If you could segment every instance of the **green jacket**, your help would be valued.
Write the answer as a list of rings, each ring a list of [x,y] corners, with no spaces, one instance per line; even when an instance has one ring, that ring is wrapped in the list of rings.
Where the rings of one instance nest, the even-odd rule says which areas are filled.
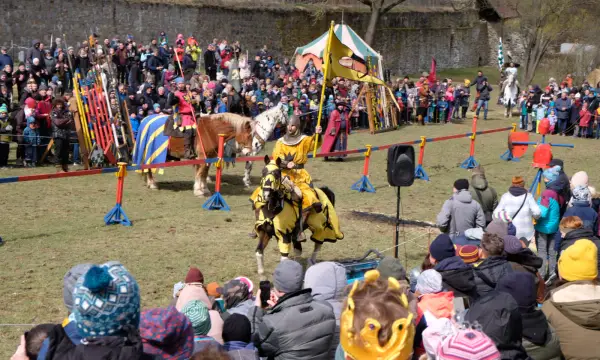
[[[492,218],[492,214],[494,210],[498,204],[498,196],[494,188],[490,187],[487,181],[484,176],[477,174],[472,176],[472,178],[469,190],[472,196],[473,200],[477,201],[481,206],[484,213],[486,217],[486,223],[491,222]]]

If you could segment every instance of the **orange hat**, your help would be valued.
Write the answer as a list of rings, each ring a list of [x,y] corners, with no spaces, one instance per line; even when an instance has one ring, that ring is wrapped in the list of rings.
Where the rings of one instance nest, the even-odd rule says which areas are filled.
[[[524,187],[525,181],[523,177],[521,176],[514,176],[512,179],[512,186]]]
[[[466,264],[471,264],[477,262],[479,259],[479,249],[477,246],[473,245],[465,245],[461,247],[460,247],[458,251],[458,254],[461,258]]]
[[[220,291],[221,287],[217,282],[212,282],[206,285],[206,289],[208,296],[216,297],[220,297],[221,295],[219,289]]]

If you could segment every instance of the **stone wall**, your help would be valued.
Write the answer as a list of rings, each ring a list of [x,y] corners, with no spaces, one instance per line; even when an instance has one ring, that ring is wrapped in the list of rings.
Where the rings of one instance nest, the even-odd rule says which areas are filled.
[[[93,30],[102,38],[117,34],[124,38],[126,34],[132,34],[138,42],[146,42],[164,29],[173,40],[178,32],[187,36],[193,34],[204,44],[214,37],[240,41],[243,47],[252,53],[266,43],[276,56],[292,56],[296,47],[304,45],[326,31],[331,20],[338,22],[342,19],[342,12],[330,12],[316,22],[307,10],[297,10],[288,6],[281,9],[244,9],[165,4],[119,0],[72,0],[68,1],[50,0],[40,2],[36,0],[3,0],[3,13],[0,19],[0,44],[10,45],[12,39],[17,45],[29,46],[32,39],[39,38],[48,43],[52,34],[56,37],[66,33],[68,45],[76,44]],[[374,47],[383,55],[385,67],[397,75],[428,70],[432,56],[436,58],[439,68],[477,67],[490,51],[485,32],[475,11],[460,12],[428,10],[423,12],[407,11],[388,13],[380,21]],[[343,18],[358,34],[364,34],[367,26],[369,14],[365,12],[345,12]]]

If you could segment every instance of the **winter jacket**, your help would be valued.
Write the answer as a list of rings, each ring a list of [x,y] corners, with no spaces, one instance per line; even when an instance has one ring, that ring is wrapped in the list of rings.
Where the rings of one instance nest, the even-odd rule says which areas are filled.
[[[66,109],[60,110],[56,108],[51,111],[50,117],[51,115],[52,124],[53,138],[68,139],[72,128],[74,126],[74,122],[72,114]]]
[[[490,92],[494,90],[493,89],[490,85],[485,85],[487,86],[478,86],[477,88],[477,92],[478,90],[480,95],[478,100],[489,101],[491,97]]]
[[[4,69],[6,65],[10,65],[12,70],[13,68],[14,70],[14,63],[10,55],[6,54],[0,54],[0,69]]]
[[[526,189],[519,187],[511,187],[507,193],[503,194],[498,205],[494,211],[494,216],[497,217],[500,211],[504,210],[511,216],[513,225],[516,227],[517,231],[516,236],[519,238],[524,237],[529,240],[532,240],[534,236],[534,232],[533,219],[537,219],[540,215],[541,211],[534,199],[532,195],[528,193]]]
[[[23,132],[23,143],[30,145],[32,145],[37,146],[41,144],[41,140],[38,129],[33,129],[29,127],[26,127]]]
[[[78,343],[77,345],[72,342],[61,324],[55,326],[49,334],[50,342],[44,359],[51,360],[128,360],[145,359],[143,352],[142,342],[137,329],[133,329],[127,336],[113,336],[95,337],[87,338],[86,344]]]
[[[458,256],[453,256],[455,257],[446,258],[435,265],[434,269],[442,275],[443,288],[453,292],[455,297],[460,297],[462,298],[473,299],[477,296],[476,291],[473,267],[467,264]]]
[[[571,105],[571,100],[568,98],[564,99],[560,98],[558,98],[555,103],[556,115],[557,119],[560,119],[565,120],[569,118],[569,113],[572,103]],[[561,109],[565,108],[565,110]]]
[[[550,324],[555,330],[560,342],[560,347],[566,360],[585,360],[598,359],[600,352],[600,302],[600,286],[587,281],[575,281],[563,285],[552,291],[549,299],[543,304],[542,309]]]
[[[339,336],[340,318],[342,310],[344,298],[344,290],[347,285],[346,269],[342,265],[332,262],[322,262],[308,268],[305,275],[304,284],[304,288],[310,288],[314,300],[325,301],[332,306],[336,321],[336,328],[330,350],[330,358],[333,358],[339,342]]]
[[[573,244],[578,240],[582,239],[586,239],[591,241],[597,246],[598,250],[598,268],[600,271],[600,238],[596,237],[593,230],[589,229],[581,228],[583,229],[576,229],[569,232],[557,243],[556,249],[559,253],[563,251]]]
[[[514,271],[511,265],[504,256],[492,256],[482,261],[478,266],[474,267],[475,280],[475,284],[478,297],[486,296],[494,290],[497,284],[498,280],[507,274]]]
[[[211,70],[215,70],[216,71],[218,63],[216,56],[215,51],[207,50],[204,54],[204,63],[205,69],[207,73]]]
[[[231,360],[259,360],[259,356],[258,351],[252,343],[248,344],[238,341],[233,341],[231,342],[226,342],[223,347],[223,350],[227,352]]]
[[[560,360],[561,350],[559,340],[553,328],[549,326],[548,322],[545,315],[541,310],[533,309],[524,310],[520,308],[522,320],[523,332],[522,344],[528,355],[534,360]]]
[[[498,204],[498,198],[497,193],[494,188],[490,187],[485,177],[479,174],[477,174],[472,176],[471,185],[469,191],[471,194],[472,198],[480,204],[486,220],[486,224],[492,221],[492,215],[494,210]]]
[[[250,299],[246,300],[237,304],[231,308],[227,309],[225,312],[221,313],[221,316],[224,322],[230,314],[238,314],[242,315],[247,316],[250,309],[251,308],[255,305],[254,300]]]
[[[524,248],[515,254],[507,254],[507,259],[509,262],[513,271],[530,273],[536,278],[535,283],[537,291],[536,296],[538,303],[542,303],[545,299],[546,291],[545,283],[538,270],[543,266],[543,260],[534,253],[528,248]]]
[[[513,297],[507,293],[495,291],[491,291],[489,294],[477,300],[469,309],[465,316],[465,320],[471,323],[478,322],[481,326],[481,330],[489,337],[493,340],[501,355],[501,360],[509,360],[530,359],[522,345],[522,318],[517,304]]]
[[[580,202],[572,201],[572,207],[568,208],[562,217],[572,216],[576,216],[580,218],[583,222],[583,226],[585,229],[589,229],[593,231],[596,236],[598,233],[598,213],[590,207],[590,203],[586,201]]]
[[[147,64],[147,68],[152,71],[160,71],[158,68],[161,66],[163,66],[163,64],[160,58],[156,56],[152,55],[148,57]]]
[[[460,234],[464,233],[465,230],[477,227],[486,227],[485,217],[481,207],[472,197],[469,191],[465,190],[461,190],[453,195],[449,200],[446,200],[440,212],[437,216],[437,226],[447,230],[445,232],[452,238]]]
[[[331,345],[335,328],[335,317],[332,307],[326,302],[313,300],[310,289],[305,289],[287,294],[278,299],[277,304],[272,308],[267,310],[257,307],[253,307],[248,314],[252,325],[253,340],[259,351],[261,357],[278,360],[288,360],[303,359],[324,360],[329,359]]]
[[[535,230],[544,234],[555,234],[558,230],[560,219],[560,209],[561,205],[557,191],[554,190],[549,187],[551,183],[547,183],[548,188],[542,192],[542,197],[537,201],[541,211],[540,217],[536,221]]]
[[[572,124],[578,124],[579,118],[579,112],[581,111],[582,107],[582,102],[579,100],[575,100],[570,109],[570,118],[569,123]]]

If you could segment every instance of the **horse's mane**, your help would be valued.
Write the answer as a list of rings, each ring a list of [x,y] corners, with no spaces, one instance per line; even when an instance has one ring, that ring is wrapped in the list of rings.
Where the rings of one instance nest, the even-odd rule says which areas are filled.
[[[282,113],[283,115],[283,110],[279,107],[282,105],[279,105],[265,111],[257,116],[257,119],[264,116],[265,117],[270,115],[273,116],[277,113]]]
[[[242,133],[252,121],[251,119],[237,114],[231,113],[221,113],[219,114],[213,114],[203,118],[203,120],[216,121],[222,121],[226,122],[230,124],[234,127],[236,133]]]

